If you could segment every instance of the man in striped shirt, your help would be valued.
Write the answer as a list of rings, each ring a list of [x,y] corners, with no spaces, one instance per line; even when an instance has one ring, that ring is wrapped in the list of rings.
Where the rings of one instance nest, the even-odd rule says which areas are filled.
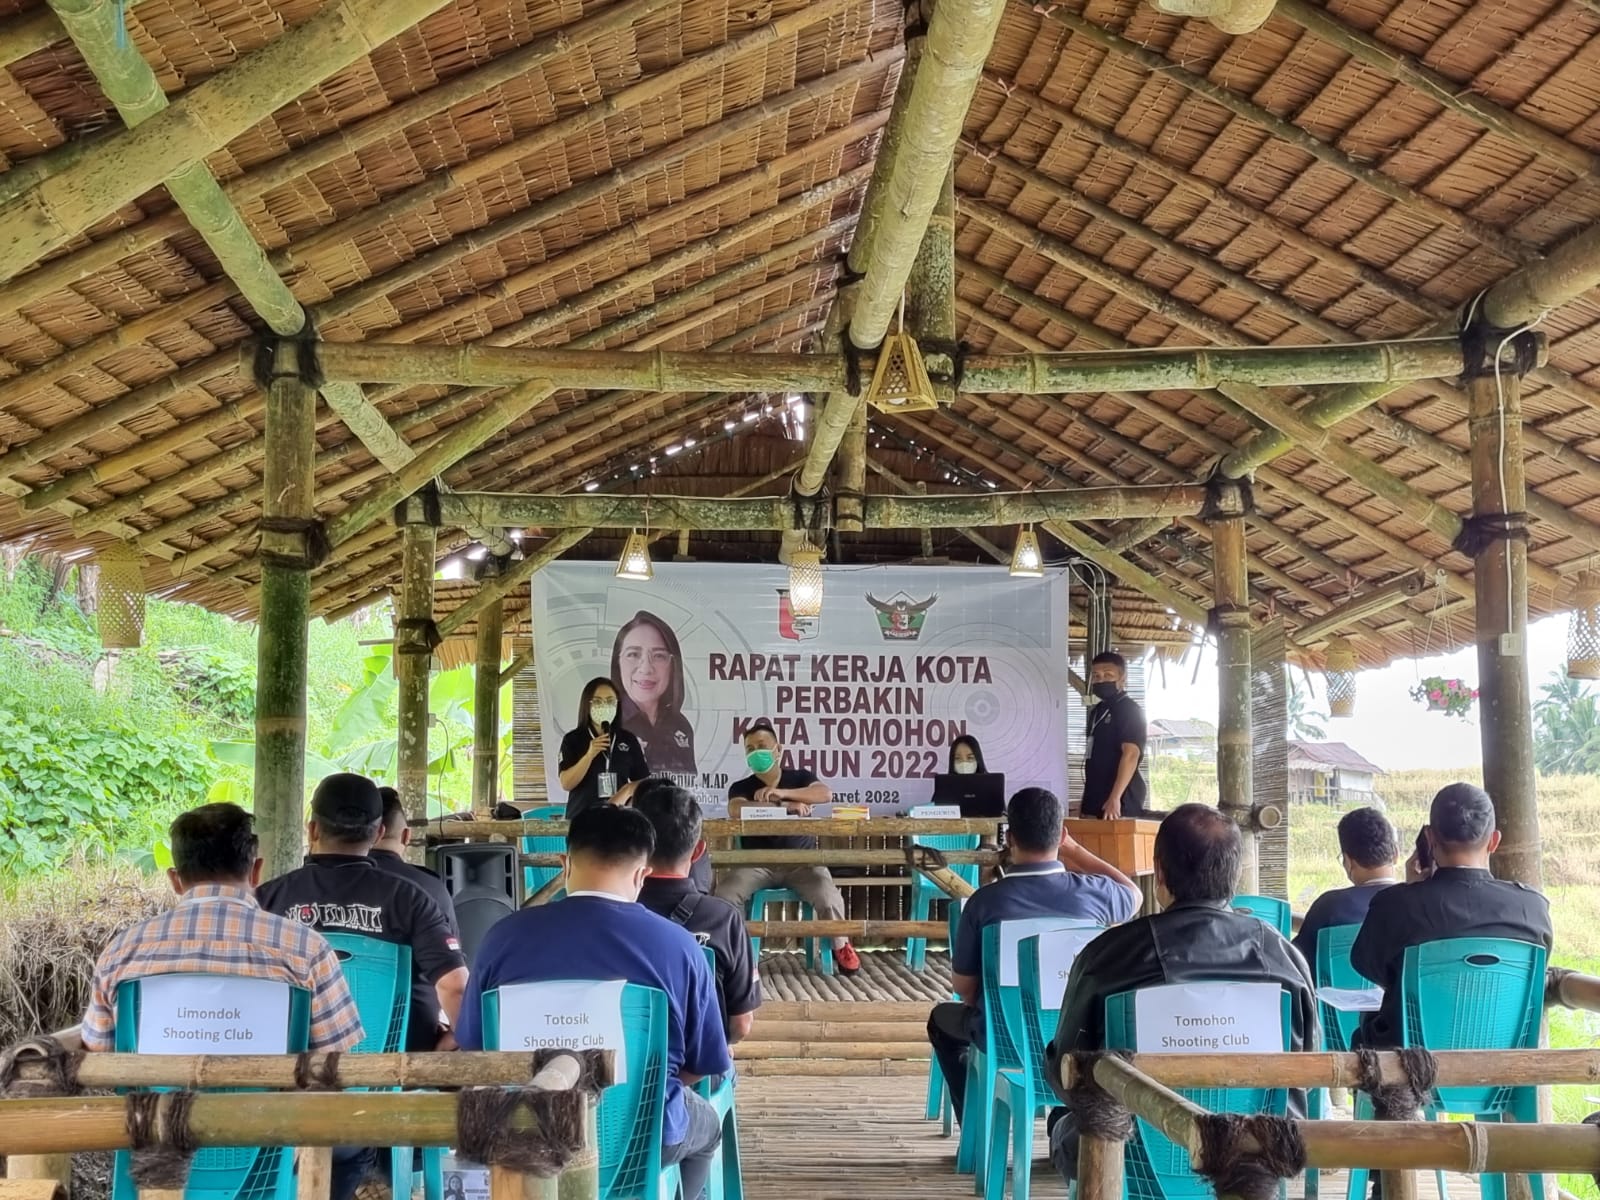
[[[364,1036],[356,1006],[332,948],[317,931],[262,910],[254,897],[262,866],[252,816],[234,804],[207,804],[179,816],[169,830],[174,865],[167,874],[178,901],[171,910],[130,927],[115,937],[97,961],[82,1027],[83,1045],[89,1051],[110,1051],[114,1045],[117,988],[124,982],[149,975],[176,973],[231,975],[278,981],[310,992],[310,1048],[323,1051],[349,1050]]]

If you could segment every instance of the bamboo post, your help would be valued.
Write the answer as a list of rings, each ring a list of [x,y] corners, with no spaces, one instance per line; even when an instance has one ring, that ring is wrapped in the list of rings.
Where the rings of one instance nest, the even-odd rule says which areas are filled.
[[[332,1178],[332,1147],[308,1146],[299,1148],[297,1155],[297,1171],[296,1194],[297,1200],[329,1200]],[[182,1192],[172,1193],[174,1200],[182,1196]],[[141,1197],[148,1195],[141,1190]]]
[[[0,1200],[66,1200],[66,1193],[61,1184],[54,1179],[13,1176],[8,1174],[5,1178],[0,1178]],[[70,1161],[70,1156],[58,1156],[66,1158]],[[6,1165],[9,1172],[10,1163]]]
[[[558,1181],[556,1177],[541,1177],[496,1164],[490,1166],[490,1200],[558,1200]]]
[[[428,810],[429,681],[432,653],[438,634],[433,619],[435,563],[437,532],[421,499],[414,497],[406,501],[399,513],[402,533],[402,573],[395,638],[394,668],[398,682],[397,755],[397,786],[404,809],[413,818],[426,819]]]
[[[7,1158],[5,1167],[7,1179],[18,1183],[31,1182],[38,1185],[41,1193],[33,1200],[69,1200],[72,1169],[72,1155],[63,1153],[46,1155],[18,1155]],[[20,1195],[16,1200],[27,1200]]]
[[[261,589],[255,731],[254,809],[258,820],[267,878],[298,867],[302,854],[302,826],[305,791],[308,632],[311,565],[311,526],[314,521],[315,392],[300,373],[301,345],[282,339],[274,347],[266,390],[266,456],[262,481]]]
[[[1247,505],[1240,485],[1220,485],[1214,514],[1209,519],[1214,551],[1214,612],[1218,651],[1219,694],[1217,765],[1220,808],[1239,825],[1243,843],[1238,890],[1251,895],[1257,890],[1258,880],[1252,788],[1252,698],[1251,647],[1247,555],[1244,515]]]
[[[474,691],[472,778],[472,808],[475,814],[492,814],[498,797],[503,604],[495,603],[487,606],[477,619],[476,655]],[[485,556],[479,572],[480,583],[498,578],[502,563],[492,555]]]
[[[1526,490],[1522,441],[1521,378],[1510,369],[1479,371],[1468,383],[1474,521],[1518,526],[1511,536],[1497,536],[1487,527],[1474,560],[1475,613],[1481,711],[1480,718],[1484,786],[1493,799],[1502,840],[1493,860],[1497,875],[1538,889],[1543,885],[1527,656],[1528,544],[1524,535]],[[1489,331],[1490,340],[1500,337],[1498,331]]]
[[[955,189],[953,167],[945,175],[906,284],[905,323],[919,344],[939,404],[947,409],[955,400],[953,352],[957,335],[955,304]]]
[[[559,1200],[600,1200],[597,1122],[597,1102],[591,1097],[585,1102],[584,1123],[585,1127],[584,1148],[570,1160],[558,1179],[557,1191]]]
[[[1124,1192],[1125,1143],[1086,1135],[1080,1135],[1078,1165],[1078,1200],[1122,1200]]]

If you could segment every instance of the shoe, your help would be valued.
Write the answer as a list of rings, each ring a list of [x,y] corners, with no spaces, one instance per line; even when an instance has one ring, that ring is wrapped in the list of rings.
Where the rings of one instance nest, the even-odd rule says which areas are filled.
[[[861,971],[861,962],[858,954],[850,943],[846,942],[843,946],[834,949],[834,961],[839,973],[849,978],[856,975]]]

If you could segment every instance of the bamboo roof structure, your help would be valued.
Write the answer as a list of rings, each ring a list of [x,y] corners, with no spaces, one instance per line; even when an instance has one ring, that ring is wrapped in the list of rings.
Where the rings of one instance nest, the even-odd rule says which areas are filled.
[[[244,617],[256,613],[264,417],[247,347],[262,336],[542,349],[816,353],[837,350],[849,318],[835,303],[861,271],[895,273],[917,248],[900,228],[862,257],[849,254],[892,207],[936,200],[868,183],[889,152],[931,160],[932,131],[952,136],[956,332],[972,357],[1134,349],[1316,346],[1446,335],[1475,297],[1495,321],[1538,322],[1549,358],[1522,381],[1531,528],[1530,612],[1562,612],[1600,545],[1600,19],[1592,0],[1279,0],[1261,28],[1239,36],[1129,0],[939,0],[907,6],[887,0],[563,0],[521,5],[492,0],[0,0],[0,537],[82,555],[121,539],[140,546],[149,591]],[[957,393],[934,411],[870,415],[867,492],[888,495],[1194,484],[1218,466],[1255,478],[1248,544],[1254,612],[1315,633],[1296,653],[1313,659],[1331,629],[1348,634],[1366,666],[1470,641],[1473,563],[1450,545],[1470,507],[1466,395],[1447,379],[1268,388],[1245,383],[1077,394]],[[449,491],[783,496],[806,456],[798,403],[781,392],[605,390],[528,381],[506,385],[326,382],[318,412],[315,509],[337,542],[312,579],[312,611],[337,616],[389,591],[401,577],[394,503],[435,477]],[[1172,645],[1211,606],[1208,526],[1187,515],[1049,524],[1050,558],[1081,557],[1116,580],[1118,639]],[[948,96],[915,99],[938,118],[908,137],[891,117],[919,38],[950,37],[952,24],[994,34],[985,55],[949,55],[973,93],[959,128],[944,129]],[[993,560],[1012,530],[865,531],[833,538],[833,561]],[[777,533],[694,531],[687,552],[700,559],[774,561]],[[525,553],[615,554],[618,532],[522,528]],[[441,557],[486,540],[510,549],[501,531],[441,529]],[[844,338],[884,322],[878,292]]]

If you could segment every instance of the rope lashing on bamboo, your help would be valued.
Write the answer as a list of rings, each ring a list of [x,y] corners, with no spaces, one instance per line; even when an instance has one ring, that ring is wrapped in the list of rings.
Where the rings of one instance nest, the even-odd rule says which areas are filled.
[[[1118,1143],[1126,1142],[1131,1138],[1134,1128],[1132,1113],[1097,1082],[1094,1075],[1096,1060],[1107,1055],[1131,1062],[1132,1054],[1127,1051],[1106,1051],[1102,1052],[1081,1052],[1073,1055],[1073,1082],[1066,1092],[1066,1105],[1075,1116],[1080,1135]]]
[[[1497,540],[1514,540],[1526,543],[1530,540],[1529,515],[1525,512],[1490,513],[1462,517],[1462,528],[1452,544],[1453,549],[1468,557],[1475,557]]]
[[[1236,1197],[1240,1200],[1276,1200],[1281,1182],[1306,1170],[1306,1149],[1297,1123],[1281,1116],[1206,1113],[1195,1118],[1200,1145],[1195,1171],[1212,1184],[1218,1196]]]
[[[195,1095],[194,1091],[182,1090],[174,1092],[132,1092],[126,1098],[126,1125],[131,1148],[129,1163],[131,1177],[139,1188],[166,1191],[181,1191],[186,1187],[191,1161],[198,1146],[190,1127],[190,1113]]]
[[[559,1057],[575,1058],[580,1063],[580,1075],[573,1088],[591,1098],[598,1098],[601,1092],[614,1083],[614,1059],[610,1053],[602,1050],[577,1051],[569,1049],[552,1048],[534,1052],[530,1070],[530,1079],[537,1076],[545,1067]]]
[[[42,1036],[22,1040],[0,1053],[0,1099],[29,1099],[71,1096],[78,1093],[77,1072],[84,1053],[69,1051],[57,1038]],[[25,1064],[43,1064],[45,1078],[34,1080],[20,1078],[21,1067]]]
[[[1424,1049],[1414,1047],[1395,1050],[1407,1083],[1383,1084],[1378,1052],[1371,1049],[1356,1049],[1358,1064],[1358,1088],[1371,1098],[1377,1119],[1384,1121],[1405,1121],[1413,1119],[1433,1090],[1437,1079],[1437,1061],[1431,1053]]]
[[[929,379],[936,383],[949,383],[957,392],[961,390],[966,361],[971,352],[971,346],[964,341],[957,340],[953,341],[931,337],[919,339],[918,343],[925,356],[941,356],[949,359],[952,365],[949,372],[929,369]]]
[[[1546,343],[1545,335],[1529,329],[1503,329],[1492,327],[1480,319],[1469,319],[1462,327],[1459,336],[1463,359],[1461,379],[1465,382],[1480,378],[1511,374],[1522,377],[1539,367]],[[1508,345],[1513,353],[1510,364],[1497,363],[1503,348]]]
[[[311,1054],[304,1052],[297,1054],[294,1069],[294,1085],[297,1090],[340,1090],[339,1067],[341,1052],[333,1051],[326,1054],[317,1069],[313,1071],[311,1065]]]
[[[325,523],[316,517],[262,516],[256,520],[257,533],[279,533],[300,535],[303,550],[297,555],[262,549],[257,551],[257,560],[264,564],[296,570],[310,571],[321,565],[331,554],[333,548],[326,531]]]
[[[292,339],[283,339],[269,334],[264,336],[256,343],[252,364],[252,373],[258,386],[264,393],[274,380],[280,378],[298,378],[314,389],[320,389],[325,381],[322,372],[317,351],[318,338],[313,327],[311,314],[307,311],[305,327]],[[276,368],[276,347],[282,340],[292,340],[296,346],[295,371],[281,371]]]
[[[1248,477],[1233,479],[1214,472],[1205,480],[1206,498],[1197,518],[1206,523],[1252,515],[1256,510],[1252,481]]]
[[[434,620],[429,617],[404,618],[395,622],[396,652],[400,654],[430,654],[442,643],[443,638]]]
[[[1575,970],[1551,966],[1546,969],[1546,983],[1543,1002],[1545,1007],[1555,1006],[1570,1007],[1562,997],[1562,989],[1567,979],[1580,973]]]
[[[548,1179],[559,1174],[585,1145],[585,1114],[590,1097],[578,1089],[559,1091],[525,1088],[469,1088],[459,1093],[457,1115],[457,1145],[462,1158]],[[532,1131],[517,1131],[512,1124],[519,1109],[525,1109],[532,1115],[536,1128]]]

